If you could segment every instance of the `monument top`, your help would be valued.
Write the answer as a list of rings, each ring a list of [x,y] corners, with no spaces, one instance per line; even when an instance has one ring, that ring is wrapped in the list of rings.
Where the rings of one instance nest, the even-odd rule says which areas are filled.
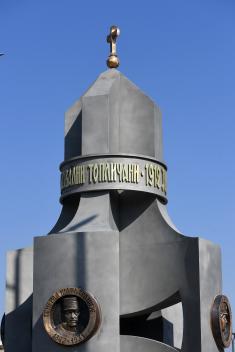
[[[84,94],[69,108],[65,115],[65,161],[71,158],[84,155],[109,153],[113,154],[122,153],[144,155],[154,158],[162,162],[162,139],[161,116],[159,107],[132,82],[121,73],[115,69],[104,71]]]
[[[166,166],[163,161],[162,150],[162,139],[161,114],[157,105],[134,84],[116,69],[111,69],[102,73],[81,98],[70,107],[65,116],[65,150],[64,161],[61,165],[61,186],[62,198],[77,192],[95,191],[121,189],[142,191],[156,194],[166,203]]]
[[[132,82],[115,68],[120,64],[116,51],[116,40],[120,33],[118,26],[111,26],[107,41],[110,45],[110,53],[107,63],[110,69],[100,74],[96,80],[80,98],[65,114],[65,151],[64,160],[60,167],[61,173],[61,201],[66,197],[70,197],[77,193],[111,190],[120,190],[141,191],[157,195],[162,202],[166,204],[166,174],[167,168],[163,161],[162,148],[162,136],[161,113],[157,105]]]

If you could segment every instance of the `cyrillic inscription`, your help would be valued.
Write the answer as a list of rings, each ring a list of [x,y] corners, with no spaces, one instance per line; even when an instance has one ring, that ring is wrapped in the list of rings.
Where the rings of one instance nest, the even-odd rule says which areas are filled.
[[[61,192],[70,187],[79,186],[86,184],[94,185],[99,184],[132,184],[137,185],[143,182],[147,187],[156,188],[166,195],[167,191],[166,180],[166,169],[162,165],[154,163],[146,163],[143,168],[137,163],[98,162],[96,163],[89,163],[85,165],[74,165],[62,171],[61,178]]]

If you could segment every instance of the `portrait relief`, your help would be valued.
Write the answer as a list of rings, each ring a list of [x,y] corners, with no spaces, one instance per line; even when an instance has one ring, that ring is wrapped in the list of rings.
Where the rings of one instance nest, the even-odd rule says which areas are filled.
[[[65,288],[57,291],[50,297],[43,311],[43,321],[45,329],[51,338],[57,343],[65,345],[75,345],[86,341],[96,333],[99,327],[101,320],[100,308],[95,298],[90,294],[79,288]]]
[[[212,331],[215,341],[217,345],[220,349],[226,348],[230,346],[232,338],[232,316],[231,307],[229,301],[227,297],[223,295],[219,295],[215,297],[212,307],[211,312],[211,325]]]
[[[220,319],[221,331],[223,335],[225,340],[229,339],[230,333],[231,321],[230,311],[229,307],[226,301],[222,301],[224,302],[221,302],[220,313]]]

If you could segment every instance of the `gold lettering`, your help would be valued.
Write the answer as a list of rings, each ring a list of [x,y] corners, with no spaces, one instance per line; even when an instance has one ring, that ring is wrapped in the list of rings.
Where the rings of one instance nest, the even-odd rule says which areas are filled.
[[[157,188],[160,189],[161,185],[161,176],[160,178],[161,174],[161,170],[159,166],[157,166],[157,171],[156,169],[157,177]]]
[[[127,165],[123,164],[122,165],[122,182],[128,182],[128,174]]]
[[[70,167],[69,172],[69,186],[73,185],[72,184],[72,171]]]
[[[134,183],[134,169],[135,165],[133,164],[128,164],[128,182]]]
[[[151,164],[145,164],[144,172],[145,173],[141,175],[140,165],[137,163],[118,163],[112,162],[106,161],[108,162],[97,163],[93,163],[86,165],[74,165],[69,168],[62,171],[60,180],[60,184],[61,190],[76,185],[80,185],[86,183],[94,184],[103,182],[106,183],[113,182],[126,183],[139,184],[141,176],[145,176],[144,181],[146,186],[154,187],[166,194],[167,190],[166,179],[166,171],[164,167],[155,163]]]
[[[98,182],[104,182],[103,179],[103,173],[104,163],[99,163],[101,164],[98,164],[99,169],[98,176]]]
[[[84,184],[85,182],[85,169],[83,165],[77,165],[63,171],[61,175],[61,189],[63,190],[64,188],[76,185]]]
[[[76,168],[76,182],[75,180],[76,184],[81,184],[82,183],[81,180],[81,171],[80,173],[81,169],[81,166],[77,165]]]
[[[119,182],[121,182],[121,164],[119,163],[117,163],[116,166],[117,173],[119,177]]]
[[[92,183],[92,170],[93,166],[94,165],[90,164],[88,166],[87,164],[88,174],[88,182],[91,183]]]
[[[149,185],[152,186],[153,186],[154,182],[154,169],[152,164],[150,164],[149,167],[148,172],[149,170]]]
[[[110,182],[110,168],[108,163],[106,163],[104,167],[104,182]]]
[[[79,181],[78,168],[79,167],[75,166],[73,168],[73,185],[75,185],[79,184]]]
[[[145,166],[145,183],[147,187],[148,185],[148,169],[149,165],[147,163]]]
[[[85,165],[81,166],[80,171],[80,181],[81,179],[80,183],[83,184],[85,183],[85,166],[83,166]]]
[[[138,164],[136,164],[134,168],[135,172],[134,170],[134,183],[139,183],[140,173],[140,168]]]
[[[76,167],[72,167],[71,172],[71,185],[72,185],[76,184]]]
[[[166,180],[166,170],[162,168],[162,191],[166,194],[167,193]]]
[[[116,172],[116,165],[118,164],[114,163],[111,163],[110,168],[111,166],[111,173],[110,171],[111,177],[111,181],[114,182],[116,181],[116,175],[117,177]]]
[[[98,170],[99,172],[98,165],[96,164],[94,164],[93,171],[93,183],[97,183],[98,179]]]

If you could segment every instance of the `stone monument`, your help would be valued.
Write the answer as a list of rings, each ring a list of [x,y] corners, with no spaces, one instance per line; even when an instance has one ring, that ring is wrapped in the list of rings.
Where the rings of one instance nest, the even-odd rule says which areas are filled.
[[[87,91],[65,114],[65,147],[64,160],[60,167],[61,173],[61,202],[63,206],[60,217],[52,230],[45,236],[35,237],[33,247],[9,252],[7,258],[6,307],[1,329],[5,352],[148,352],[212,352],[221,351],[231,343],[231,310],[227,297],[222,295],[220,247],[203,239],[184,236],[174,226],[167,213],[167,187],[166,180],[167,168],[163,160],[162,147],[161,114],[158,106],[138,88],[117,70],[119,63],[116,48],[116,41],[121,31],[113,25],[107,39],[111,49],[107,62],[109,69],[100,75]]]

